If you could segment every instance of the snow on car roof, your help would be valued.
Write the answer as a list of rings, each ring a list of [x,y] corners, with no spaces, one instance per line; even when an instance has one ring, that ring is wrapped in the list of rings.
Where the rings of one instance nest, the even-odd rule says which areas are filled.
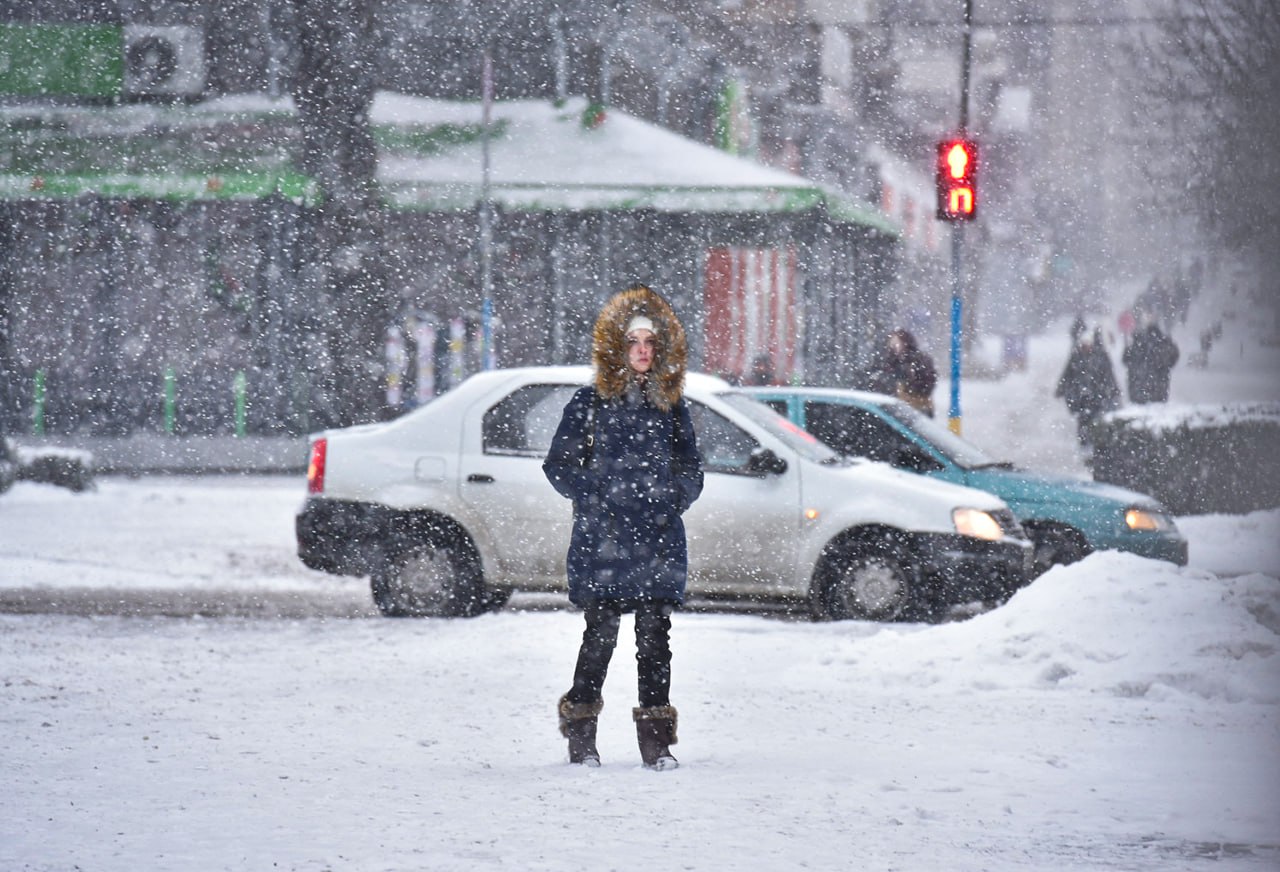
[[[486,379],[536,379],[541,378],[586,384],[591,380],[593,369],[586,365],[548,365],[502,368],[474,374],[471,379],[486,377]],[[730,384],[717,376],[698,372],[691,372],[686,375],[686,388],[706,393],[712,393],[732,389]]]
[[[893,396],[869,391],[830,387],[778,385],[780,386],[744,386],[741,390],[747,393],[756,394],[783,393],[818,397],[839,398],[855,398],[861,401],[881,405],[886,405],[902,402]]]

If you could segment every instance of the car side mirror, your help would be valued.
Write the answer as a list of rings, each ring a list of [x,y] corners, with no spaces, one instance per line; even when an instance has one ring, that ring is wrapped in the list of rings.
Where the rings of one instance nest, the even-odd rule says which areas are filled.
[[[891,463],[894,467],[918,473],[924,473],[936,471],[942,468],[940,463],[917,445],[903,445],[894,450]]]
[[[760,476],[784,473],[788,467],[786,460],[775,454],[772,450],[765,448],[758,448],[753,450],[747,461],[746,470],[748,474]]]

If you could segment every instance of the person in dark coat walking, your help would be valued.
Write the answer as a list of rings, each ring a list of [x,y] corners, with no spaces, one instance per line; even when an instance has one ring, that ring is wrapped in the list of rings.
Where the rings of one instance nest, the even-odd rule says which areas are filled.
[[[687,571],[687,545],[681,516],[702,492],[703,476],[693,424],[683,393],[688,348],[683,328],[668,303],[647,286],[636,285],[610,298],[599,314],[593,332],[594,383],[575,392],[564,411],[542,469],[557,492],[573,501],[574,520],[567,560],[570,602],[584,610],[585,626],[571,689],[558,702],[560,730],[568,740],[570,762],[599,766],[595,740],[603,687],[624,612],[635,612],[639,705],[632,710],[642,759],[647,768],[668,769],[678,765],[668,746],[676,743],[677,710],[670,703],[670,615],[684,600]]]
[[[1179,358],[1179,350],[1171,338],[1161,330],[1155,319],[1151,318],[1144,326],[1135,333],[1132,340],[1123,353],[1122,360],[1127,369],[1127,387],[1130,401],[1135,404],[1154,403],[1168,401],[1171,371]]]
[[[1079,334],[1073,329],[1073,336],[1081,335],[1081,340],[1075,345],[1056,386],[1055,396],[1064,400],[1068,409],[1076,418],[1078,443],[1087,448],[1091,443],[1090,432],[1094,423],[1101,414],[1119,408],[1120,392],[1115,376],[1111,359],[1103,345],[1101,330],[1096,328],[1091,337],[1087,334]]]
[[[921,349],[912,333],[905,329],[895,329],[888,337],[880,352],[878,362],[879,370],[874,379],[876,389],[881,392],[896,396],[930,417],[934,415],[932,395],[937,383],[936,369],[930,357]]]

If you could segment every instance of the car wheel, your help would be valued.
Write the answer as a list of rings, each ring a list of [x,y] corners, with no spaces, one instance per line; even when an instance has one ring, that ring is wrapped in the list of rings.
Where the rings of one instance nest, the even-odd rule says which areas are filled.
[[[473,554],[453,543],[424,542],[408,546],[387,558],[371,575],[371,586],[374,602],[384,615],[392,617],[472,617],[493,607],[492,599],[486,597],[480,572]]]
[[[1033,576],[1039,576],[1055,565],[1065,565],[1073,563],[1088,555],[1089,550],[1079,533],[1072,529],[1051,525],[1030,527],[1027,531],[1033,543]]]
[[[892,621],[908,618],[914,613],[916,593],[913,575],[891,547],[882,546],[854,545],[832,558],[827,564],[825,583],[821,585],[815,611],[818,617],[833,620],[857,619],[879,621]]]

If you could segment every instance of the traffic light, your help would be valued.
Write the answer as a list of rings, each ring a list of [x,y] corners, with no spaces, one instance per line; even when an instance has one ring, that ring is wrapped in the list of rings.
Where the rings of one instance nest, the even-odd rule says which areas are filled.
[[[977,208],[977,173],[978,153],[977,144],[970,139],[954,138],[937,143],[936,185],[937,191],[937,218],[946,221],[962,221],[975,219]]]

